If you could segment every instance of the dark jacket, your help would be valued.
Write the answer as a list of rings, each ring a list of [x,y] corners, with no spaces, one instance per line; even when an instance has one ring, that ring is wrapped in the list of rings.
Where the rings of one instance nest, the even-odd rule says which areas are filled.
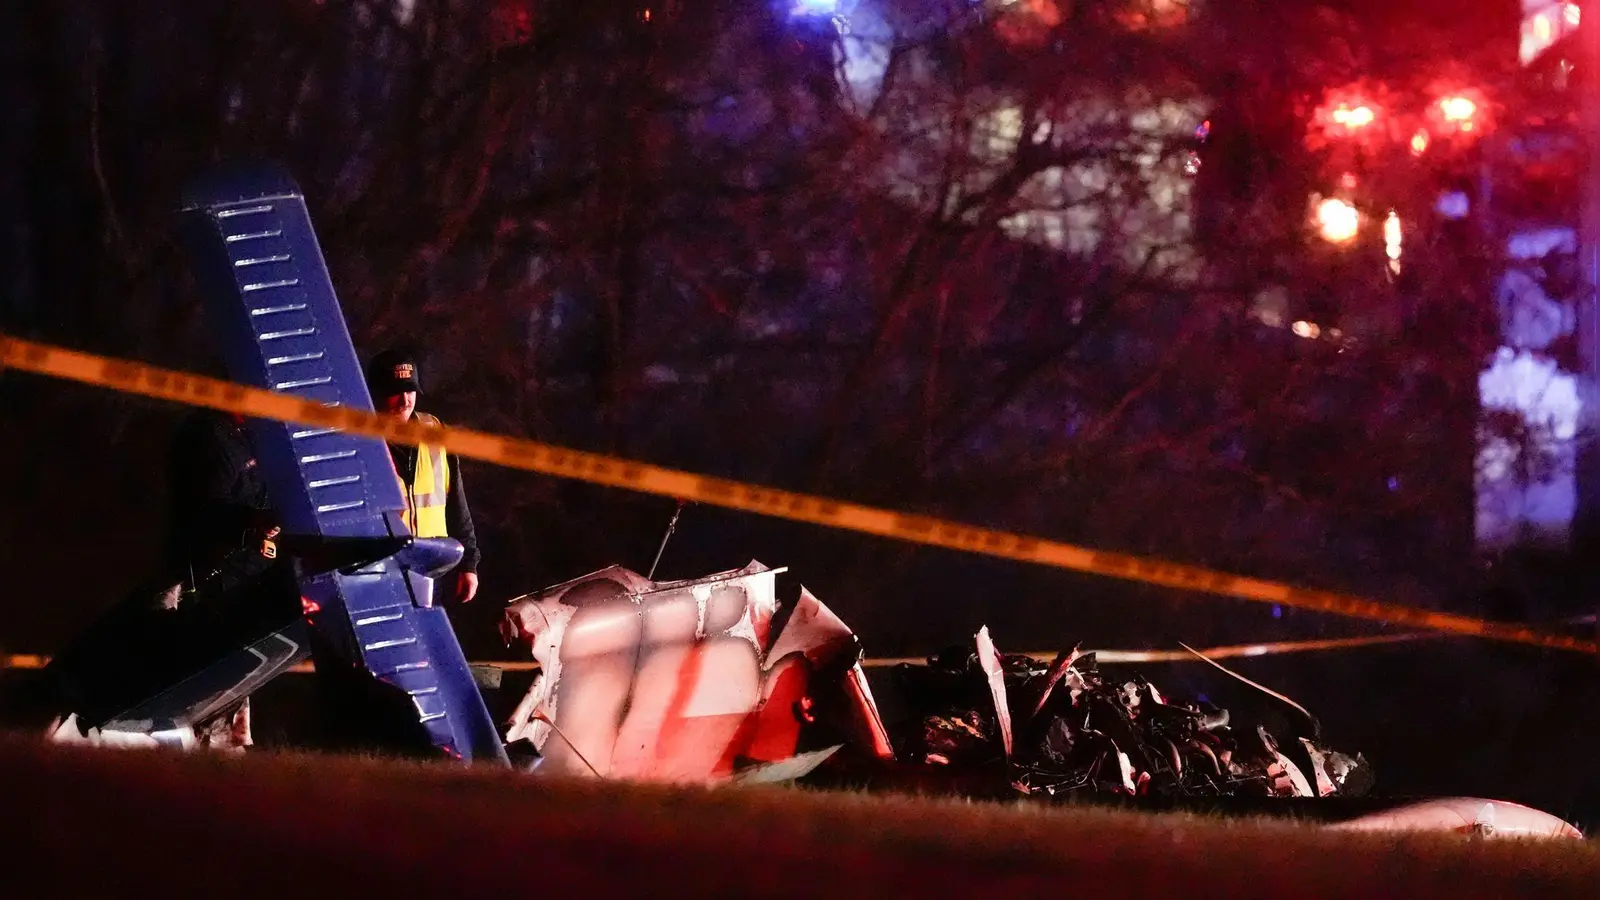
[[[282,557],[263,554],[264,533],[277,522],[244,424],[227,415],[202,409],[181,421],[169,446],[166,469],[168,504],[165,540],[157,573],[134,589],[52,659],[46,683],[60,711],[72,710],[95,723],[167,689],[217,659],[223,649],[233,650],[289,623],[301,610],[293,572]],[[180,582],[192,591],[174,608],[170,588]],[[241,701],[234,701],[220,715],[228,719]]]
[[[202,409],[181,422],[171,445],[168,458],[169,513],[163,566],[186,581],[203,580],[231,556],[240,557],[250,571],[238,573],[246,577],[269,564],[259,553],[239,554],[241,550],[258,547],[266,527],[275,523],[267,488],[248,433],[242,422],[227,414]]]
[[[449,488],[446,500],[446,526],[450,537],[454,538],[462,544],[464,551],[462,559],[454,571],[476,573],[479,564],[480,555],[472,516],[465,496],[463,480],[457,457],[453,454],[446,453],[449,472]],[[417,458],[417,447],[390,443],[389,449],[397,470],[405,483],[411,486],[414,482]]]

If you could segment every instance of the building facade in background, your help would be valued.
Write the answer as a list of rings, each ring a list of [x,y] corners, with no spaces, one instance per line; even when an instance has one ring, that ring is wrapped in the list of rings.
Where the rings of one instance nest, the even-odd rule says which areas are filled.
[[[1523,0],[1518,59],[1519,71],[1508,92],[1511,105],[1484,169],[1482,202],[1503,261],[1496,275],[1495,296],[1500,342],[1479,377],[1482,411],[1479,434],[1476,533],[1480,551],[1494,556],[1508,551],[1567,552],[1579,510],[1579,449],[1587,418],[1579,328],[1584,291],[1578,263],[1586,164],[1577,119],[1577,30],[1582,16],[1577,3]]]

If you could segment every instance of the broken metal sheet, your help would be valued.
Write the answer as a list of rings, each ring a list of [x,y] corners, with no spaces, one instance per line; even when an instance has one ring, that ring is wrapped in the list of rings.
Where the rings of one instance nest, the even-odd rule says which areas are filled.
[[[1365,815],[1326,826],[1330,829],[1352,831],[1444,831],[1488,837],[1559,838],[1584,838],[1582,832],[1562,819],[1536,809],[1514,803],[1462,797],[1446,797],[1427,800]]]
[[[744,758],[757,762],[770,762],[784,759],[794,753],[804,726],[814,721],[810,691],[811,667],[803,656],[794,655],[780,660],[763,672],[760,703],[746,725],[748,733],[742,742]]]
[[[1008,761],[1012,758],[1013,738],[1011,719],[1004,677],[998,652],[985,625],[980,629],[975,638],[980,666],[986,678],[996,713],[996,717],[1005,757]]]
[[[628,700],[630,705],[618,728],[611,760],[611,773],[614,777],[679,781],[691,781],[732,774],[732,761],[726,756],[745,719],[755,710],[760,695],[759,654],[747,641],[719,636],[696,642],[689,638],[645,648]]]
[[[46,740],[52,743],[122,749],[153,749],[164,748],[188,751],[199,745],[199,739],[193,726],[179,726],[170,728],[132,731],[98,727],[84,727],[73,713],[52,722],[47,731]]]
[[[1293,797],[1310,797],[1314,795],[1308,781],[1298,767],[1290,760],[1280,752],[1273,751],[1276,758],[1276,771],[1281,771],[1282,775],[1273,781],[1275,790]]]
[[[743,756],[752,760],[774,760],[794,752],[803,727],[815,723],[813,685],[818,674],[838,679],[847,718],[844,728],[863,751],[879,759],[893,759],[892,741],[879,713],[861,659],[860,645],[854,633],[804,586],[792,612],[764,656],[762,701],[751,721]],[[848,669],[838,671],[848,661]]]
[[[711,781],[732,776],[741,765],[779,762],[793,758],[812,715],[814,678],[819,671],[836,675],[859,742],[871,753],[893,753],[859,662],[859,642],[844,623],[806,590],[780,634],[772,635],[777,571],[754,561],[746,567],[698,579],[656,583],[620,567],[612,567],[513,601],[503,615],[502,634],[527,646],[543,670],[510,719],[506,740],[528,739],[542,756],[539,772],[675,782]]]
[[[1328,763],[1330,754],[1325,754],[1320,747],[1307,738],[1299,739],[1313,763],[1313,772],[1316,783],[1316,796],[1323,797],[1328,796],[1336,792],[1337,786],[1328,771]]]
[[[800,597],[787,622],[766,653],[766,668],[792,655],[799,655],[815,665],[819,665],[840,653],[848,650],[855,640],[854,634],[848,626],[806,589],[802,587]]]
[[[543,771],[657,779],[673,781],[708,777],[715,769],[727,744],[758,700],[760,651],[751,628],[751,594],[759,607],[771,589],[747,591],[741,582],[773,578],[770,570],[758,564],[696,581],[656,584],[617,566],[514,602],[506,609],[506,632],[527,642],[544,671],[517,712],[506,737],[528,736],[544,756]],[[552,743],[547,732],[526,725],[540,711],[566,738]]]
[[[772,784],[794,781],[811,773],[842,749],[843,745],[834,745],[823,749],[800,754],[773,762],[752,766],[742,770],[732,778],[734,784]]]
[[[1122,786],[1129,794],[1137,793],[1135,778],[1136,774],[1142,777],[1145,773],[1136,773],[1128,754],[1116,748],[1113,740],[1112,745],[1116,755]]]
[[[1041,715],[1053,691],[1061,681],[1081,655],[1081,645],[1073,647],[1071,651],[1059,653],[1046,673],[1045,682],[1039,690],[1037,699],[1028,718],[1030,723]]]
[[[879,760],[892,760],[895,755],[890,736],[882,720],[864,670],[858,659],[844,676],[843,685],[858,740]]]
[[[654,583],[654,592],[665,593],[680,589],[688,589],[693,593],[700,608],[706,612],[699,636],[703,637],[706,630],[714,632],[725,630],[729,636],[746,638],[759,649],[764,649],[769,642],[771,621],[777,609],[775,581],[777,575],[787,571],[786,567],[771,569],[753,560],[747,567],[702,578]]]

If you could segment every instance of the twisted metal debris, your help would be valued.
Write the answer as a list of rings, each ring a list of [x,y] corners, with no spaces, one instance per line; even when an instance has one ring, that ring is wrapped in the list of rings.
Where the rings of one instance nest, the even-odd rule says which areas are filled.
[[[1003,771],[1016,792],[1052,796],[1084,793],[1189,797],[1224,796],[1289,797],[1361,796],[1372,786],[1371,769],[1363,758],[1331,749],[1320,741],[1315,719],[1286,698],[1280,698],[1299,715],[1250,723],[1207,701],[1166,696],[1145,677],[1107,678],[1099,669],[1093,653],[1063,652],[1048,666],[1029,656],[999,654],[985,629],[978,633],[975,648],[953,648],[931,658],[926,665],[901,664],[889,674],[907,709],[895,736],[899,758],[906,763],[973,771]]]
[[[921,664],[901,663],[868,684],[857,635],[805,588],[786,611],[776,599],[775,570],[753,561],[746,567],[686,581],[657,582],[615,565],[509,603],[501,626],[507,641],[526,645],[543,670],[509,720],[504,737],[523,766],[539,772],[611,779],[716,783],[799,781],[809,784],[1000,797],[1115,799],[1187,809],[1246,804],[1255,812],[1315,807],[1342,828],[1581,838],[1582,833],[1557,817],[1518,804],[1464,797],[1387,800],[1367,795],[1374,782],[1367,760],[1327,747],[1315,716],[1290,699],[1205,659],[1250,687],[1260,702],[1222,708],[1206,699],[1169,696],[1143,676],[1114,677],[1101,671],[1094,653],[1072,648],[1045,665],[1032,656],[1000,654],[985,627],[968,646],[950,648]]]

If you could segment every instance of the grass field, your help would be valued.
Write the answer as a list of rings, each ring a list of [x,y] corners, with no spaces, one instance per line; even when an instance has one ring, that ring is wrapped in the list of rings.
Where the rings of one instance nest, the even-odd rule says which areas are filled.
[[[453,766],[283,754],[240,757],[48,748],[29,739],[0,739],[0,796],[4,803],[0,897],[318,897],[553,898],[628,897],[935,898],[1159,897],[1166,898],[1594,898],[1600,895],[1600,848],[1590,841],[1518,842],[1423,836],[1339,835],[1306,825],[821,792],[784,788],[677,789],[566,782]]]

